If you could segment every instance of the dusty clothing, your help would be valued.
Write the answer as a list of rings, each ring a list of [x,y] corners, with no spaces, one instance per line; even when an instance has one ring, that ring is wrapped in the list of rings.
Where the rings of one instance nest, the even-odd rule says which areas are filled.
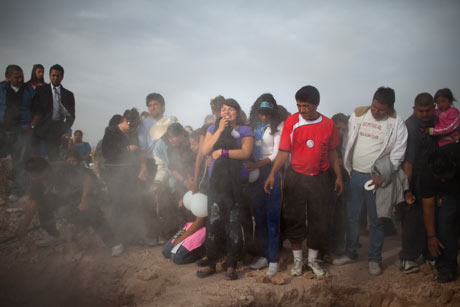
[[[137,240],[145,230],[142,224],[142,213],[140,205],[140,190],[141,182],[137,177],[140,167],[138,153],[129,151],[128,145],[137,145],[137,135],[133,134],[128,136],[122,133],[118,126],[112,126],[106,128],[105,134],[102,143],[102,154],[105,161],[103,177],[107,185],[110,201],[112,208],[112,216],[111,220],[114,231],[121,241],[128,243]]]
[[[229,267],[236,267],[240,252],[242,248],[242,225],[247,209],[243,207],[245,203],[244,199],[245,195],[242,191],[242,181],[247,178],[248,170],[242,166],[242,161],[228,158],[222,157],[215,161],[213,160],[210,172],[210,189],[208,197],[208,215],[207,224],[206,253],[211,263],[215,263],[220,255],[221,251],[221,247],[226,245],[227,261]],[[252,137],[252,132],[250,128],[246,126],[240,126],[238,130],[237,139],[231,133],[232,127],[227,127],[221,135],[214,146],[213,150],[222,149],[232,149],[241,148],[241,142],[243,137]],[[215,126],[210,126],[209,132],[214,133]]]
[[[102,240],[109,246],[114,245],[114,236],[99,207],[100,196],[99,189],[96,178],[91,171],[79,166],[75,167],[63,162],[56,162],[51,164],[44,178],[40,180],[32,180],[30,188],[30,199],[36,201],[37,208],[41,226],[51,235],[57,236],[60,234],[56,228],[56,223],[55,218],[66,218],[69,222],[85,226],[90,226],[100,235]],[[92,177],[92,184],[88,198],[88,209],[84,211],[79,211],[77,207],[81,200],[83,182],[86,175]]]

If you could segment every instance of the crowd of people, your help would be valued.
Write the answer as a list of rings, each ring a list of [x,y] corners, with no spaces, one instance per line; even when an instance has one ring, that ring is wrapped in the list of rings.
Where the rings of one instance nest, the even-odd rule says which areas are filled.
[[[196,274],[199,279],[215,274],[218,261],[223,265],[226,280],[238,279],[237,264],[247,255],[254,256],[250,268],[256,270],[267,268],[266,275],[273,276],[279,272],[279,254],[285,240],[289,241],[293,257],[291,276],[300,276],[306,268],[318,276],[326,275],[324,262],[343,265],[357,261],[362,216],[366,214],[369,231],[368,268],[371,275],[381,275],[385,219],[393,219],[397,211],[402,223],[400,269],[403,273],[417,273],[422,262],[429,261],[437,268],[437,282],[455,281],[458,274],[457,258],[460,215],[460,173],[459,112],[453,105],[455,98],[449,88],[440,89],[435,94],[421,93],[414,98],[413,113],[405,122],[395,109],[395,91],[388,87],[379,87],[369,101],[370,105],[356,108],[349,116],[339,113],[329,118],[318,111],[321,93],[312,85],[303,86],[294,94],[298,112],[292,115],[269,93],[262,94],[253,103],[248,117],[235,99],[218,96],[210,101],[212,115],[207,115],[201,128],[183,127],[176,117],[165,115],[165,98],[157,92],[146,96],[147,111],[140,113],[134,107],[112,117],[101,140],[93,152],[80,130],[71,131],[76,116],[74,94],[62,86],[64,68],[56,63],[49,70],[50,84],[44,82],[44,67],[38,64],[33,66],[31,80],[25,83],[22,68],[11,64],[6,69],[4,81],[0,83],[0,158],[11,157],[13,168],[12,183],[6,192],[7,180],[1,174],[1,186],[11,203],[22,197],[28,202],[26,212],[16,234],[19,239],[24,237],[36,212],[46,236],[35,243],[39,246],[49,246],[62,241],[55,221],[63,217],[70,222],[92,227],[115,256],[120,256],[129,245],[163,246],[163,255],[178,264],[195,262],[199,267]]]

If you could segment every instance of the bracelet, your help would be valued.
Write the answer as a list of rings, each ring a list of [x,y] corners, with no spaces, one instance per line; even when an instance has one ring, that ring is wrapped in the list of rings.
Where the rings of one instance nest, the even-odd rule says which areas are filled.
[[[223,149],[222,155],[226,158],[230,157],[229,156],[229,150],[227,149]]]

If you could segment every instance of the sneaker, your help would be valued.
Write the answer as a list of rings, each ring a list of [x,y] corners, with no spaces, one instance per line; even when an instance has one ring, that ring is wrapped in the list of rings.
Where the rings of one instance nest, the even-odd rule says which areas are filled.
[[[114,257],[116,257],[120,255],[124,252],[124,248],[123,244],[119,243],[121,244],[118,244],[112,247],[112,252],[111,256]]]
[[[318,276],[322,276],[326,274],[325,273],[324,269],[320,266],[316,260],[314,261],[308,262],[308,267],[312,270],[314,274]]]
[[[302,275],[302,271],[303,261],[299,259],[294,259],[294,261],[293,265],[291,269],[291,275],[294,276],[300,276]]]
[[[406,274],[415,273],[420,271],[420,269],[418,265],[414,261],[406,260],[401,260],[400,265],[400,271]]]
[[[62,240],[58,237],[50,235],[47,233],[45,233],[44,237],[40,240],[36,241],[36,246],[41,247],[46,247],[56,245],[60,243],[61,241]]]
[[[439,273],[438,271],[438,275],[436,279],[436,282],[441,283],[445,283],[453,281],[457,280],[456,279],[456,274],[455,272],[447,271],[440,271]]]
[[[19,197],[18,196],[14,194],[10,194],[8,197],[8,201],[13,202],[15,202],[19,200]]]
[[[268,266],[268,262],[266,258],[264,257],[260,257],[258,260],[250,265],[250,268],[254,270],[258,270],[264,268]]]
[[[337,258],[335,258],[332,262],[332,264],[337,265],[343,265],[351,263],[356,262],[356,260],[351,258],[346,255],[344,255]]]
[[[370,261],[369,264],[369,274],[372,275],[376,276],[381,274],[381,272],[382,272],[380,263],[372,261]]]
[[[268,271],[267,269],[266,275],[271,276],[272,276],[278,273],[279,269],[279,264],[276,262],[270,262],[268,266]]]

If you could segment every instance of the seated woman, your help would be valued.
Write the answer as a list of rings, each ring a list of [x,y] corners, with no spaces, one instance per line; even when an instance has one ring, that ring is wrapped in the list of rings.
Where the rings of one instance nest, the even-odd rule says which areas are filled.
[[[179,264],[186,264],[194,262],[199,259],[204,255],[204,243],[206,234],[205,223],[206,218],[202,217],[196,217],[195,221],[186,223],[176,234],[175,236],[164,245],[162,253],[167,258],[171,258],[174,263]]]
[[[206,134],[202,149],[204,155],[211,154],[213,160],[210,167],[210,182],[208,200],[208,211],[206,247],[206,255],[208,259],[208,266],[200,268],[196,274],[200,279],[216,272],[216,263],[222,243],[226,243],[227,267],[225,277],[229,280],[237,279],[236,267],[242,244],[241,221],[243,199],[242,195],[241,180],[247,180],[249,172],[241,163],[250,157],[254,143],[252,129],[245,125],[239,104],[233,99],[225,99],[221,107],[221,117],[214,125],[210,126]]]

